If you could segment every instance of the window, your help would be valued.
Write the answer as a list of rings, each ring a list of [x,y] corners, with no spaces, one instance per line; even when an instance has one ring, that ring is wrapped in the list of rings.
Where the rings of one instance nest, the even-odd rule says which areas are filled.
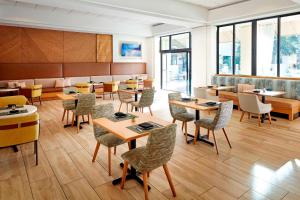
[[[224,27],[220,27],[219,32],[219,73],[222,74],[232,74],[233,72],[233,26],[228,26]]]
[[[280,75],[283,77],[300,77],[300,22],[300,15],[293,15],[295,16],[290,16],[281,18],[281,26],[280,47]]]
[[[170,48],[170,40],[168,36],[164,36],[166,37],[161,37],[161,50],[169,50]]]
[[[277,22],[277,18],[274,18],[270,19],[257,21],[257,75],[260,76],[277,76],[277,43],[278,42],[277,35],[278,31],[277,29],[278,25]]]
[[[190,39],[190,34],[188,33],[185,33],[183,34],[172,35],[171,38],[171,49],[186,49],[190,48],[190,42],[189,37]]]
[[[252,23],[248,23],[236,24],[235,27],[235,63],[234,61],[235,67],[235,74],[246,75],[251,75],[251,65],[252,45],[251,46],[252,38]]]

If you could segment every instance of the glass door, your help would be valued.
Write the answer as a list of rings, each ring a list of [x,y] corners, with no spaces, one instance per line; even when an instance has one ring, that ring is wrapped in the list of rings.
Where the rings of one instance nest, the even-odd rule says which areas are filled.
[[[176,91],[190,95],[191,90],[190,83],[191,83],[190,78],[190,52],[186,52],[167,53],[163,53],[161,54],[162,58],[162,89],[173,91]]]

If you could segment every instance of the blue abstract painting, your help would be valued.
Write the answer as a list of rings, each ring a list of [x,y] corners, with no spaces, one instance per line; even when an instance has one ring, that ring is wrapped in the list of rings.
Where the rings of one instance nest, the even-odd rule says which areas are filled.
[[[142,55],[142,45],[139,43],[127,42],[123,42],[121,45],[121,56],[124,57],[141,57]]]

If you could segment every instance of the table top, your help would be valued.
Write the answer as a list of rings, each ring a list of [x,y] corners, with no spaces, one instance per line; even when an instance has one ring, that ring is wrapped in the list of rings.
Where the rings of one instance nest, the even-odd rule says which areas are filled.
[[[259,93],[253,92],[253,90],[246,90],[248,91],[244,91],[244,93],[254,94],[262,96],[268,96],[272,97],[284,95],[286,92],[282,91],[265,91],[265,93],[262,89]]]
[[[173,100],[169,101],[169,103],[179,106],[180,106],[193,109],[196,110],[204,111],[208,111],[218,109],[219,106],[218,105],[214,106],[208,106],[198,105],[201,104],[209,102],[216,102],[208,99],[196,98],[198,99],[198,103],[196,105],[195,101],[191,101],[187,102],[183,101],[179,101]]]
[[[24,113],[16,114],[8,115],[0,116],[0,120],[2,119],[6,119],[18,117],[22,117],[30,115],[36,112],[37,111],[37,107],[32,105],[24,105],[24,107],[22,108],[16,108],[16,110],[23,110],[27,109],[28,112]],[[11,110],[12,109],[6,109],[4,110],[0,110],[0,113],[5,112],[7,112]]]
[[[224,90],[233,89],[236,87],[234,86],[215,86],[211,88],[207,88],[209,89],[216,90]]]
[[[20,89],[18,88],[2,88],[4,89],[0,89],[0,92],[8,92],[17,91]]]
[[[101,118],[93,120],[93,123],[106,129],[111,133],[120,138],[128,142],[135,139],[142,137],[143,137],[149,134],[150,133],[146,131],[142,133],[138,133],[131,130],[126,127],[139,124],[141,123],[150,121],[158,124],[164,126],[170,125],[171,123],[150,115],[137,112],[131,113],[135,115],[136,115],[135,122],[132,122],[131,119],[122,121],[115,122],[110,120],[110,119],[105,118]]]
[[[57,94],[57,97],[62,100],[76,100],[77,99],[76,95],[78,94]]]
[[[144,91],[138,90],[131,90],[133,89],[129,90],[123,89],[125,90],[118,90],[121,92],[132,94],[138,94],[143,92]]]

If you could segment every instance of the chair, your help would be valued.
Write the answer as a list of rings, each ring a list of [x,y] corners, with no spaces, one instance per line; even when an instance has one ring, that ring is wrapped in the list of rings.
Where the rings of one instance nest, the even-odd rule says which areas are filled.
[[[271,117],[270,113],[272,110],[272,105],[270,104],[265,104],[260,101],[257,95],[253,94],[240,93],[239,92],[238,97],[240,108],[242,111],[242,116],[241,114],[240,122],[242,122],[245,112],[248,113],[248,118],[250,118],[250,115],[253,114],[257,114],[258,116],[258,125],[261,126],[261,115],[264,114],[268,114],[269,120],[269,124],[271,124]]]
[[[120,139],[99,126],[94,125],[93,126],[95,138],[97,142],[93,157],[92,162],[94,162],[96,158],[101,144],[107,147],[108,147],[108,171],[110,177],[111,175],[111,148],[114,147],[114,154],[116,154],[116,146],[120,145],[125,143],[125,141]],[[98,105],[93,107],[92,112],[92,119],[95,119],[105,117],[110,117],[112,116],[114,112],[114,108],[112,103],[108,103],[110,104],[104,104]]]
[[[132,111],[131,109],[132,112],[135,106],[137,108],[143,112],[144,107],[148,107],[151,115],[152,117],[153,115],[151,108],[152,103],[153,105],[154,95],[154,91],[155,93],[154,89],[146,89],[144,90],[143,90],[140,100],[137,102],[133,102],[131,103],[132,107]]]
[[[33,85],[33,86],[25,88],[20,88],[20,95],[24,95],[27,99],[29,99],[32,105],[33,105],[33,99],[38,98],[41,106],[42,102],[41,104],[42,86],[43,85]]]
[[[63,122],[66,114],[67,114],[67,125],[68,123],[69,115],[69,111],[71,111],[75,109],[75,100],[63,100],[62,103],[64,111],[63,112],[62,120]],[[69,94],[70,91],[76,92],[78,90],[75,88],[64,88],[64,94]]]
[[[182,121],[182,130],[185,129],[184,133],[186,137],[186,143],[187,141],[187,122],[193,121],[195,120],[195,116],[193,114],[189,113],[188,112],[186,108],[184,107],[179,106],[172,104],[169,103],[169,108],[171,115],[173,118],[173,123],[177,122],[175,121],[177,120]],[[179,101],[181,100],[181,94],[178,92],[174,93],[172,93],[168,94],[168,100],[170,101],[174,100]]]
[[[137,89],[138,87],[138,80],[127,80],[126,83],[127,87],[131,89]]]
[[[108,93],[110,94],[110,99],[111,97],[114,101],[114,97],[113,95],[117,93],[118,89],[119,81],[111,81],[113,82],[109,82],[103,83],[103,99],[105,98],[105,94]]]
[[[26,97],[22,95],[18,95],[16,96],[12,96],[0,97],[0,107],[7,107],[9,104],[24,105],[28,103],[28,101]]]
[[[121,90],[125,90],[127,89],[127,85],[122,84],[124,85],[119,85],[118,94],[120,102],[119,111],[120,112],[122,105],[124,102],[126,105],[126,110],[128,113],[128,104],[132,103],[133,101],[134,103],[134,100],[131,94],[120,91]]]
[[[76,83],[75,86],[78,92],[81,93],[90,93],[90,84],[88,83]]]
[[[149,80],[147,79],[148,80],[143,80],[144,89],[149,88],[153,88],[153,80]]]
[[[151,130],[148,139],[146,146],[133,149],[121,155],[124,161],[124,165],[122,178],[121,185],[121,189],[123,189],[126,180],[126,176],[128,168],[128,164],[135,168],[138,172],[142,173],[143,177],[145,198],[147,200],[148,198],[148,173],[153,170],[161,166],[163,166],[164,171],[168,180],[173,195],[175,198],[176,194],[175,189],[167,165],[168,162],[171,158],[174,150],[176,135],[176,124],[172,124],[161,129],[155,129]]]
[[[207,99],[215,101],[219,101],[219,97],[218,96],[214,96],[209,93],[210,89],[206,87],[195,87],[194,90],[194,97],[198,98]]]
[[[0,120],[0,148],[4,147],[8,147],[21,144],[32,142],[34,142],[34,151],[36,158],[36,165],[38,165],[38,142],[40,127],[39,120],[39,116],[38,112],[28,116],[3,119]]]
[[[78,94],[78,102],[76,107],[77,108],[71,111],[73,112],[72,119],[72,126],[74,126],[75,116],[77,117],[77,132],[79,132],[80,126],[80,121],[79,117],[82,116],[82,120],[84,121],[84,116],[87,115],[88,117],[88,123],[89,121],[89,116],[91,113],[92,109],[95,104],[96,100],[96,97],[94,93],[90,93],[92,94]]]
[[[199,133],[200,127],[206,128],[208,131],[208,139],[210,131],[212,131],[214,142],[216,148],[217,154],[219,154],[216,140],[215,135],[215,131],[221,129],[222,129],[230,148],[232,148],[232,147],[229,140],[225,130],[226,125],[228,124],[231,118],[232,113],[233,109],[233,101],[230,101],[221,103],[216,114],[214,118],[205,118],[195,121],[196,129],[195,128],[194,144],[196,144],[197,138]]]

